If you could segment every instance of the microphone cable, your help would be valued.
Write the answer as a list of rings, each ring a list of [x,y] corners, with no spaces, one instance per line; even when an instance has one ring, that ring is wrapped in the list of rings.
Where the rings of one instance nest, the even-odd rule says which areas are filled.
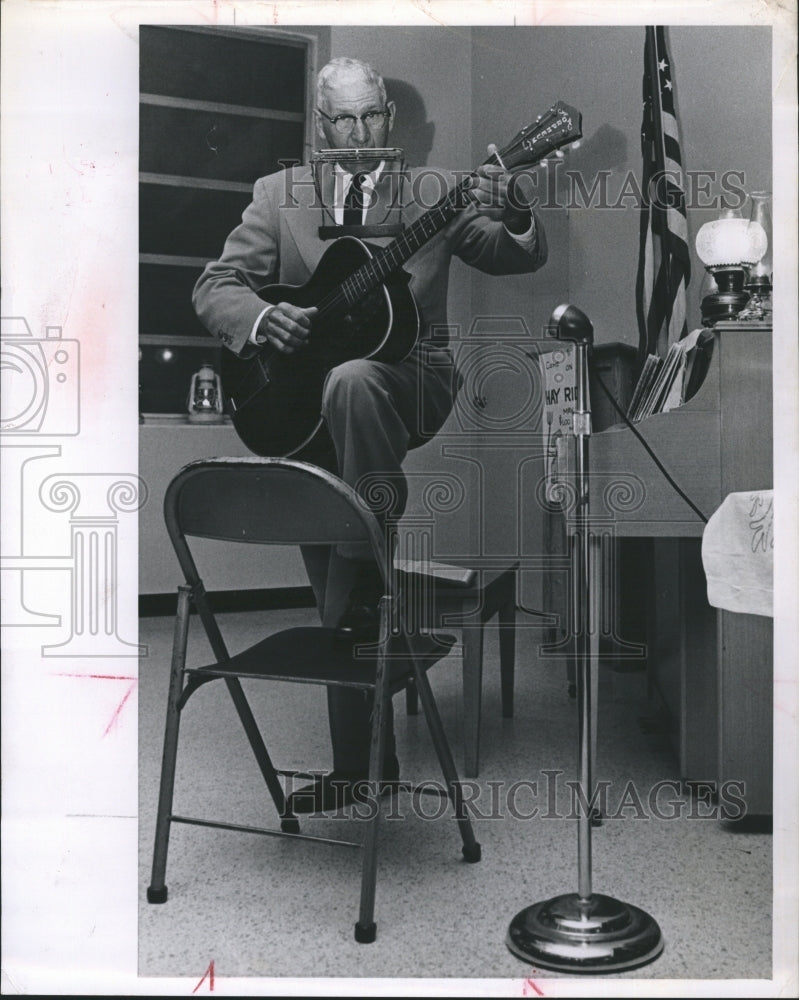
[[[627,426],[634,434],[655,463],[658,468],[672,487],[697,515],[703,523],[707,523],[708,519],[705,515],[677,483],[664,466],[643,436],[619,405],[599,374],[589,350],[589,361],[591,372],[605,395]]]

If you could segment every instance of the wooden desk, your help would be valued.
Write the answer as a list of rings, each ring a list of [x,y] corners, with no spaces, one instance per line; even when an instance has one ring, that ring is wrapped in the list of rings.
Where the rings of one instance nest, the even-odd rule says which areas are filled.
[[[589,442],[590,508],[602,580],[599,597],[624,593],[624,573],[634,574],[633,586],[646,590],[645,627],[648,673],[673,722],[681,776],[687,780],[743,781],[748,815],[770,814],[772,807],[773,620],[759,616],[719,611],[709,606],[700,548],[704,523],[667,481],[630,429],[620,424],[593,435]],[[772,488],[772,393],[771,328],[760,324],[726,323],[717,325],[712,358],[702,387],[682,408],[641,421],[636,427],[677,482],[708,518],[729,493]],[[598,615],[606,645],[631,637],[618,628],[619,610],[611,604]],[[626,548],[628,557],[621,583],[608,568]]]
[[[703,522],[674,490],[631,431],[623,423],[590,437],[590,510],[599,539],[648,539],[637,558],[649,560],[648,667],[661,697],[676,719],[681,776],[688,779],[744,782],[748,815],[770,814],[772,806],[773,619],[709,608],[700,551]],[[635,425],[679,485],[709,518],[729,493],[772,488],[772,329],[761,324],[733,323],[718,324],[711,362],[704,383],[694,397],[679,409],[649,418]]]

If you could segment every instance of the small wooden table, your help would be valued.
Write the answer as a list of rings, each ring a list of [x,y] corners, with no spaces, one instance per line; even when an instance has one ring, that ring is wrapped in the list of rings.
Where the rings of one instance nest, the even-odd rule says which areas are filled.
[[[475,565],[465,560],[454,559],[450,562],[415,562],[397,559],[396,568],[407,576],[406,586],[412,594],[427,593],[430,599],[417,605],[427,609],[421,623],[423,627],[446,630],[455,626],[461,630],[463,670],[464,726],[464,777],[477,777],[479,770],[479,748],[481,716],[484,625],[496,616],[499,630],[502,717],[513,717],[517,579],[519,563],[506,561]],[[406,687],[406,706],[409,714],[416,714],[418,710],[417,692],[412,682]],[[432,607],[432,621],[428,619]]]

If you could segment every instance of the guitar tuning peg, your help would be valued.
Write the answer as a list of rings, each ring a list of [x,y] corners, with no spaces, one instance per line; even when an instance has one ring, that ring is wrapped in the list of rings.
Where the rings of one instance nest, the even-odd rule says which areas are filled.
[[[495,143],[489,143],[487,147],[488,155],[496,158],[497,163],[501,166],[503,170],[507,170]]]

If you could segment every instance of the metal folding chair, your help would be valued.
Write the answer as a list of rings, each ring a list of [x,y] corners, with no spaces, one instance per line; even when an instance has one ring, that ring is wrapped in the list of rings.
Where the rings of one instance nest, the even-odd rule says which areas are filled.
[[[391,697],[413,679],[433,741],[462,840],[462,855],[467,862],[480,861],[480,845],[476,842],[452,755],[425,671],[448,653],[455,639],[435,633],[411,635],[403,628],[394,572],[387,572],[386,542],[378,522],[354,491],[332,474],[304,462],[266,458],[219,458],[194,462],[183,468],[169,484],[164,503],[165,524],[185,578],[178,595],[151,879],[146,895],[150,904],[167,902],[166,870],[171,824],[180,823],[318,841],[300,832],[299,820],[291,813],[280,777],[298,773],[275,769],[240,682],[241,678],[350,687],[371,692],[374,698],[368,781],[362,790],[371,806],[364,842],[359,917],[355,925],[355,940],[367,944],[377,936],[374,918],[380,791],[385,753],[386,719]],[[320,626],[294,627],[271,634],[233,656],[229,655],[189,546],[189,537],[268,545],[332,545],[350,542],[369,542],[385,580],[379,642],[364,654],[335,644],[333,630]],[[172,810],[181,715],[198,686],[221,678],[228,690],[281,822],[279,831],[179,815]],[[197,611],[213,651],[214,662],[198,667],[185,665],[191,605]]]

